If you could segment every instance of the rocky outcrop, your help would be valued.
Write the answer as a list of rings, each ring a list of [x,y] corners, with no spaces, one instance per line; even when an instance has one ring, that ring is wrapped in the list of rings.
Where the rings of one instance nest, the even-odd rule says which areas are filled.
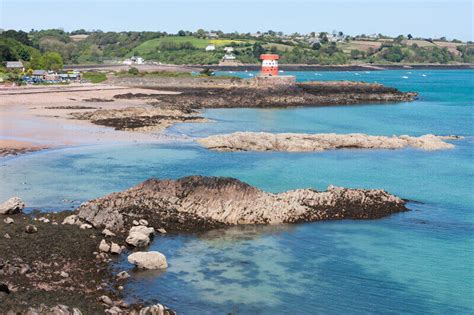
[[[97,125],[112,127],[118,130],[141,131],[159,131],[164,129],[177,122],[206,122],[207,120],[199,116],[193,112],[184,112],[180,110],[172,109],[166,109],[146,107],[130,107],[122,109],[101,109],[89,112],[81,112],[71,113],[72,117],[82,120],[88,120]]]
[[[155,251],[151,251],[149,252],[136,252],[128,256],[128,262],[133,264],[137,266],[137,268],[144,269],[166,269],[168,266],[166,258],[162,253]]]
[[[226,108],[247,107],[251,108],[270,107],[307,106],[346,105],[365,103],[382,103],[412,101],[417,98],[417,93],[411,92],[402,92],[394,88],[383,86],[382,84],[344,81],[324,82],[307,82],[285,87],[280,85],[276,88],[256,86],[250,80],[243,80],[238,82],[230,83],[220,86],[206,86],[184,87],[179,84],[172,86],[161,86],[153,84],[153,88],[160,88],[160,90],[169,90],[182,92],[178,94],[145,94],[141,93],[133,94],[119,94],[113,98],[132,98],[155,99],[168,106],[175,109],[204,108]]]
[[[300,189],[277,194],[267,193],[233,178],[192,176],[174,180],[164,180],[150,179],[128,190],[89,201],[78,208],[78,216],[98,228],[107,228],[113,231],[123,231],[133,225],[132,221],[138,218],[145,218],[153,227],[163,227],[170,231],[200,231],[228,225],[247,224],[269,224],[290,223],[342,219],[376,219],[398,212],[407,210],[403,200],[382,190],[349,189],[340,187],[329,186],[327,191],[321,192],[311,189]]]
[[[20,213],[24,209],[25,205],[23,201],[20,198],[16,197],[12,197],[0,205],[0,215],[6,215]]]
[[[389,137],[385,136],[374,136],[363,134],[307,134],[285,133],[277,134],[261,132],[236,132],[236,133],[221,135],[215,135],[203,138],[197,140],[201,145],[211,150],[222,151],[271,151],[300,152],[321,151],[339,149],[399,149],[407,147],[411,147],[428,151],[454,148],[453,144],[443,141],[446,140],[455,140],[461,138],[456,136],[437,136],[429,134],[418,137],[411,137],[406,135]]]

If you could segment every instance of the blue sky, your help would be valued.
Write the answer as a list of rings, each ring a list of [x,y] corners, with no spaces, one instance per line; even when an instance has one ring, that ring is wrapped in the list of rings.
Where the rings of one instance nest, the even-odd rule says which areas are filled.
[[[100,1],[84,0],[0,0],[0,29],[29,29],[62,28],[68,31],[81,28],[117,31],[124,30],[155,30],[175,32],[181,29],[194,30],[199,28],[229,31],[250,32],[272,30],[289,33],[296,32],[327,31],[340,30],[348,34],[360,34],[383,33],[388,35],[409,34],[424,37],[438,37],[443,36],[465,40],[473,40],[473,5],[471,0],[336,0],[252,0],[206,0],[153,1],[149,0],[104,0]]]

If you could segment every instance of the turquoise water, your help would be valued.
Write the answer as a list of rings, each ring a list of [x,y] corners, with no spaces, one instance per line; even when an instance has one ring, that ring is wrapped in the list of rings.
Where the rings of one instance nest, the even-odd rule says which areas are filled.
[[[474,198],[473,129],[474,79],[472,71],[424,71],[406,70],[377,72],[297,72],[298,80],[359,80],[384,83],[408,91],[420,91],[420,100],[411,103],[286,109],[239,109],[209,110],[204,113],[214,122],[202,124],[179,124],[168,130],[169,134],[196,137],[219,133],[246,130],[281,132],[360,132],[377,135],[407,134],[418,135],[429,133],[463,135],[466,139],[453,142],[457,145],[453,150],[429,152],[411,149],[393,151],[345,150],[320,153],[222,153],[205,151],[190,140],[163,145],[156,144],[95,146],[46,151],[0,161],[1,199],[18,194],[33,208],[51,210],[72,207],[85,200],[126,188],[152,176],[175,178],[192,174],[233,176],[266,190],[275,192],[304,187],[324,189],[330,184],[352,187],[382,188],[410,200],[409,207],[412,211],[373,221],[341,221],[267,227],[244,227],[213,231],[200,235],[158,235],[151,248],[165,253],[170,266],[166,272],[135,272],[125,288],[128,298],[162,302],[185,314],[280,314],[403,313],[470,314],[474,313]],[[117,262],[117,269],[131,269],[124,257]]]

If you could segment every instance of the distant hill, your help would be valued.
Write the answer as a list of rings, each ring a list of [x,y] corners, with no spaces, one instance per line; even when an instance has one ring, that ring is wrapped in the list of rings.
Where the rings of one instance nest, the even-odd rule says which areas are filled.
[[[119,62],[134,55],[143,57],[148,61],[176,64],[218,64],[224,55],[223,47],[230,46],[234,48],[233,54],[241,63],[258,63],[260,53],[279,53],[281,63],[296,64],[316,64],[329,65],[366,63],[383,64],[392,64],[428,63],[433,64],[474,63],[474,44],[452,40],[414,38],[410,35],[406,37],[401,35],[395,38],[379,35],[375,37],[357,36],[348,36],[341,34],[316,33],[287,35],[270,31],[264,33],[246,34],[240,33],[206,32],[202,29],[195,32],[180,31],[179,34],[169,34],[162,32],[108,32],[79,30],[72,32],[52,29],[27,32],[10,30],[0,33],[0,62],[22,59],[28,66],[35,65],[35,58],[49,52],[58,52],[65,64],[79,64]],[[211,51],[204,50],[211,43],[217,48]]]

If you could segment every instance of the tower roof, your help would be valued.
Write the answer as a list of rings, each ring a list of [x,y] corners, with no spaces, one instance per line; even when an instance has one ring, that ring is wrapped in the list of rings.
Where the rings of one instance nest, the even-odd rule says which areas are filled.
[[[279,59],[279,55],[275,54],[261,54],[260,57],[261,60],[277,60]]]

